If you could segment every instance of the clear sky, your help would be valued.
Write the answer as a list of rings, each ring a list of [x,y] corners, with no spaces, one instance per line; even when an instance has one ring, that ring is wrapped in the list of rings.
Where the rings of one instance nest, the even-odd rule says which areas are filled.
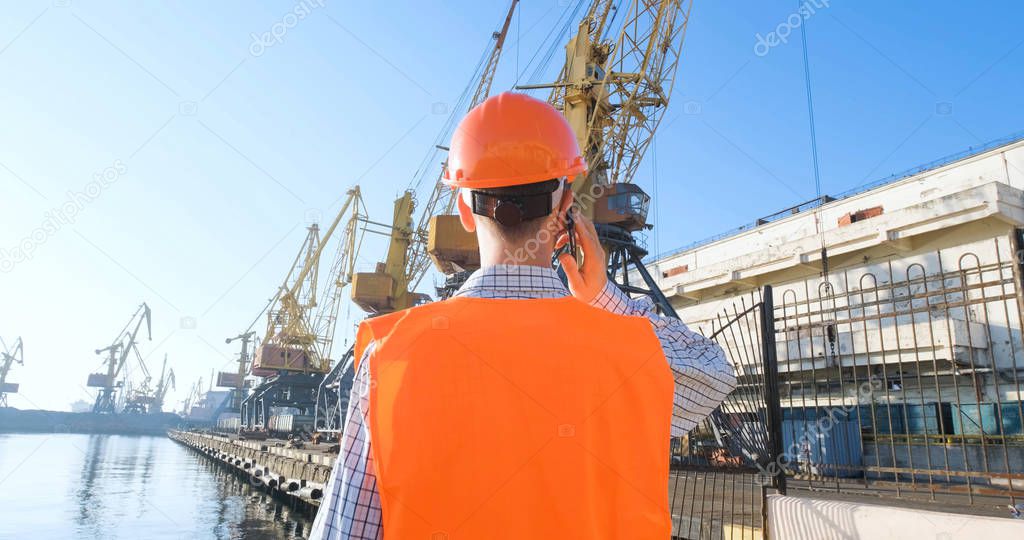
[[[76,399],[93,400],[84,379],[101,365],[93,350],[108,345],[143,300],[153,309],[153,336],[139,345],[153,372],[166,352],[178,377],[170,402],[176,406],[196,379],[230,367],[237,350],[223,341],[248,327],[283,278],[313,216],[332,217],[347,187],[360,183],[372,218],[389,221],[391,200],[406,188],[448,116],[442,112],[456,102],[508,4],[504,2],[315,2],[271,1],[181,2],[5,1],[0,20],[0,305],[0,337],[24,337],[26,366],[16,366],[10,379],[21,384],[21,394],[10,399],[14,407],[64,409]],[[1010,0],[971,4],[949,1],[812,0],[813,13],[806,21],[823,193],[835,193],[1024,129],[1024,38],[1020,31],[1024,5]],[[799,2],[696,0],[670,109],[636,181],[656,197],[651,251],[667,251],[815,197],[799,31],[788,23]],[[570,0],[522,0],[495,82],[495,92],[519,82],[543,82],[556,76],[562,45],[546,69],[536,69]],[[367,271],[383,254],[383,243],[368,236],[357,267]],[[360,310],[345,305],[339,323],[338,340],[349,339]],[[32,257],[14,262],[10,250],[28,242]],[[279,40],[253,42],[278,29]]]

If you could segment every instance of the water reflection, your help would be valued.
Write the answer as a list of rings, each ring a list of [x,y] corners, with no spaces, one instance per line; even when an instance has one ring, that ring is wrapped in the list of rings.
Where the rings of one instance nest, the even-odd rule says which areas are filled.
[[[0,520],[0,538],[189,538],[293,540],[305,538],[312,520],[304,513],[274,499],[258,488],[216,466],[201,456],[165,438],[101,435],[36,434],[0,436],[0,506],[3,516]]]

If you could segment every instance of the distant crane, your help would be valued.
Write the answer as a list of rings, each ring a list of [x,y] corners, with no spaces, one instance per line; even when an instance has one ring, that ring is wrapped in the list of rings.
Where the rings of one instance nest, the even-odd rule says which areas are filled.
[[[188,416],[193,406],[199,402],[203,393],[203,380],[201,376],[193,386],[192,386],[183,403],[182,416]]]
[[[158,413],[162,412],[162,408],[167,392],[169,388],[175,388],[175,377],[173,369],[167,370],[167,355],[165,355],[160,377],[148,411],[150,413]]]
[[[18,337],[14,343],[13,347],[9,349],[1,338],[0,343],[3,347],[2,360],[0,363],[0,407],[8,407],[7,393],[17,393],[19,388],[18,383],[9,383],[6,379],[14,363],[24,366],[23,351],[23,343],[21,337]]]
[[[226,344],[230,344],[235,341],[241,341],[241,349],[239,355],[237,372],[233,373],[221,372],[218,377],[217,386],[222,387],[233,387],[229,405],[230,410],[237,412],[240,410],[241,403],[245,396],[245,379],[249,371],[249,366],[251,358],[250,346],[256,337],[256,332],[252,331],[246,331],[234,337],[224,339]]]
[[[147,303],[142,303],[125,326],[108,346],[94,351],[99,355],[107,352],[108,356],[105,362],[108,372],[90,374],[87,383],[89,387],[98,387],[99,391],[93,409],[94,413],[112,414],[116,412],[117,397],[117,391],[124,386],[124,382],[118,380],[121,375],[129,354],[134,351],[141,364],[141,356],[138,351],[136,339],[144,321],[146,323],[148,339],[152,340],[151,329],[151,311]]]

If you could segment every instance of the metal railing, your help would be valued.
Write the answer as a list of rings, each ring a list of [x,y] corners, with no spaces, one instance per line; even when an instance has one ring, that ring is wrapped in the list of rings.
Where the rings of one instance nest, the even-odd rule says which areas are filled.
[[[920,262],[897,266],[891,261],[854,274],[843,270],[816,284],[809,280],[783,291],[776,311],[783,436],[789,472],[810,489],[844,492],[857,484],[859,491],[965,505],[1016,504],[1024,494],[1024,407],[1021,380],[1024,369],[1018,267],[1002,237],[974,252],[930,254],[929,270]]]
[[[714,317],[690,323],[718,341],[737,370],[737,388],[715,412],[674,447],[670,491],[675,536],[679,538],[707,539],[754,538],[763,523],[765,489],[812,496],[1007,517],[1024,502],[1024,349],[1022,326],[1021,262],[1016,256],[1020,239],[1002,236],[974,242],[972,246],[879,261],[858,268],[832,271],[826,280],[819,276],[734,298],[734,304]]]

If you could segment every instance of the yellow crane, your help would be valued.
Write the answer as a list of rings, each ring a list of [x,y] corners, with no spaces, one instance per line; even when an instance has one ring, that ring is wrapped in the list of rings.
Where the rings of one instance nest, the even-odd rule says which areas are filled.
[[[3,351],[0,357],[0,407],[8,407],[7,396],[8,393],[17,393],[19,389],[19,384],[7,382],[8,375],[14,363],[24,366],[23,349],[23,341],[19,336],[10,349],[0,338],[0,346],[3,346]]]
[[[151,311],[147,303],[142,303],[132,317],[110,345],[95,351],[97,355],[108,353],[105,362],[107,369],[107,373],[93,373],[88,376],[87,386],[99,388],[93,409],[94,413],[106,413],[110,414],[115,413],[119,402],[125,400],[128,396],[128,391],[123,392],[118,397],[117,390],[125,387],[125,382],[119,379],[125,366],[129,354],[134,351],[144,371],[145,367],[137,348],[137,338],[142,325],[146,323],[148,337],[151,341]]]
[[[254,373],[268,375],[273,372],[325,373],[330,370],[331,361],[330,357],[341,292],[351,281],[358,248],[360,222],[365,221],[365,210],[358,185],[349,190],[340,210],[322,237],[317,223],[310,225],[304,242],[269,309],[267,329],[262,344],[257,350],[253,367]],[[343,231],[333,262],[327,274],[329,281],[321,292],[318,284],[322,253],[340,224]]]
[[[352,282],[355,262],[361,241],[364,223],[372,223],[367,218],[359,187],[355,186],[349,190],[340,210],[321,238],[318,224],[309,225],[305,240],[277,294],[268,309],[267,331],[253,358],[251,374],[266,378],[241,400],[239,407],[241,426],[248,430],[267,428],[272,407],[285,407],[297,410],[301,414],[316,415],[317,391],[332,368],[331,356],[338,313],[343,289]],[[321,258],[326,247],[340,227],[341,233],[330,268],[326,273],[327,285],[319,286]],[[244,391],[243,369],[246,353],[244,348],[236,388],[238,396]],[[213,422],[224,406],[231,404],[230,398],[214,413]]]
[[[419,219],[413,222],[415,206],[415,189],[406,190],[395,202],[392,225],[378,224],[390,228],[390,241],[386,260],[378,265],[374,272],[356,273],[352,289],[352,300],[368,313],[379,314],[404,309],[429,300],[429,296],[414,292],[429,269],[432,259],[448,273],[456,272],[459,264],[470,266],[479,264],[479,257],[475,250],[468,254],[468,260],[450,260],[433,257],[430,242],[432,226],[438,226],[433,220],[434,216],[452,214],[455,202],[451,190],[441,182],[445,168],[443,163],[434,180],[431,194],[422,206]],[[445,130],[450,130],[461,114],[476,106],[488,97],[518,0],[512,0],[499,30],[492,33],[491,41],[486,49],[478,71],[466,89],[474,89],[466,107],[456,107]],[[451,223],[441,223],[453,238],[460,238],[464,243],[476,241],[460,229],[451,228]]]

